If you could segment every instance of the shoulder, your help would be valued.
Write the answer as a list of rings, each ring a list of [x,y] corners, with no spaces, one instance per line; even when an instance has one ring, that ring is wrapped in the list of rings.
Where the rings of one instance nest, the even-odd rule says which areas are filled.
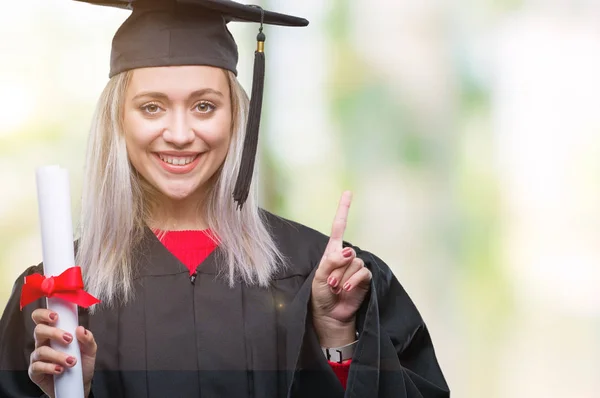
[[[323,249],[325,247],[329,238],[328,236],[316,230],[295,221],[290,220],[261,209],[261,214],[266,222],[271,231],[277,239],[300,240],[305,244],[310,245],[323,245]],[[294,244],[296,245],[300,242],[296,242]]]
[[[14,285],[13,289],[24,284],[24,278],[33,274],[42,274],[43,276],[43,263],[39,263],[38,265],[33,265],[26,268],[17,278]]]
[[[41,263],[39,264],[30,266],[23,271],[16,279],[14,283],[9,301],[16,301],[20,296],[22,288],[25,282],[25,277],[35,274],[39,274],[43,275],[43,264]]]
[[[273,237],[277,246],[282,253],[289,261],[291,268],[287,273],[291,272],[300,274],[307,275],[319,264],[329,240],[329,236],[300,223],[279,216],[265,210],[261,209],[261,214],[266,225]],[[364,250],[350,242],[344,241],[344,247],[353,247],[358,255],[371,270],[376,269],[383,279],[387,282],[393,277],[392,271],[387,264],[371,252]]]
[[[3,319],[7,312],[14,311],[20,311],[20,301],[21,291],[25,282],[25,278],[33,274],[43,274],[43,266],[40,262],[40,264],[31,266],[25,269],[16,279],[13,285],[12,290],[10,295],[3,315]],[[32,305],[28,305],[23,308],[23,312],[27,312],[29,316],[29,314],[33,311],[33,307],[38,308]],[[41,302],[45,303],[45,300],[38,299],[36,304],[39,308]],[[13,308],[8,308],[12,306]]]
[[[286,258],[291,266],[290,272],[304,275],[308,275],[319,262],[323,254],[329,238],[328,236],[316,230],[292,220],[287,219],[261,209],[261,215],[275,242],[279,249]]]
[[[43,274],[43,267],[41,263],[37,265],[34,265],[27,268],[16,278],[6,306],[4,310],[0,324],[5,325],[9,319],[20,319],[24,316],[25,320],[35,308],[40,307],[42,300],[45,304],[45,300],[39,299],[37,300],[36,305],[31,304],[24,307],[22,311],[20,309],[20,300],[22,288],[25,282],[25,278],[33,274]],[[7,330],[1,330],[4,328],[0,328],[0,335],[4,334]],[[23,315],[27,314],[27,316]]]

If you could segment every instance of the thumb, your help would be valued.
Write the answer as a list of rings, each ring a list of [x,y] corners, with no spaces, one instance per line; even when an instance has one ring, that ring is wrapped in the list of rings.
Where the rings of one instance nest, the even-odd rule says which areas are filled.
[[[97,345],[96,344],[95,339],[91,331],[88,330],[81,326],[78,326],[76,330],[76,337],[79,342],[81,354],[87,356],[91,357],[95,357],[97,349]]]

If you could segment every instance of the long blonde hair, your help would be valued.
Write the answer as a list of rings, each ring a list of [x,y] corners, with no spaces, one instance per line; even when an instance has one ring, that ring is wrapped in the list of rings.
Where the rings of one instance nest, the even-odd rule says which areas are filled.
[[[127,302],[133,296],[133,252],[143,237],[152,206],[152,187],[141,178],[129,162],[122,123],[125,94],[133,72],[126,71],[111,78],[101,94],[92,122],[88,143],[80,219],[80,236],[77,253],[77,264],[82,267],[86,289],[106,305]],[[218,238],[224,257],[220,262],[222,274],[227,278],[228,284],[243,283],[268,287],[274,274],[286,264],[268,229],[258,205],[255,177],[247,200],[242,209],[237,210],[231,196],[240,165],[248,108],[248,97],[233,73],[226,71],[230,88],[232,108],[232,137],[227,156],[215,179],[202,209],[209,227]]]

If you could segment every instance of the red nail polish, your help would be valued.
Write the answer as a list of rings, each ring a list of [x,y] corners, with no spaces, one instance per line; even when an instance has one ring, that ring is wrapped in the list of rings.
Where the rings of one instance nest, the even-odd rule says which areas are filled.
[[[63,370],[63,368],[62,367],[57,365],[55,368],[55,372],[57,373],[61,373]]]
[[[350,286],[349,282],[346,282],[343,287],[344,290],[348,291],[350,289],[351,285]]]
[[[86,335],[88,335],[88,330],[84,328],[84,335],[88,336]]]
[[[57,314],[55,313],[51,313],[50,312],[49,317],[52,321],[56,320]]]
[[[73,357],[68,357],[66,360],[66,362],[67,364],[73,366],[75,362],[75,358]]]
[[[342,249],[342,253],[345,258],[348,258],[352,256],[352,248],[349,247]]]
[[[63,335],[63,339],[68,343],[70,343],[73,339],[72,335],[68,333],[66,333]]]

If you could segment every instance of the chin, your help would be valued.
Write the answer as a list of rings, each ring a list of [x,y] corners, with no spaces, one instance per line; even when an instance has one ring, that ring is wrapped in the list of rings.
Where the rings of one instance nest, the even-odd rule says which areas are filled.
[[[162,186],[159,190],[162,195],[170,200],[175,201],[179,201],[188,199],[193,196],[199,197],[199,193],[200,187],[195,185],[191,186],[179,186],[175,187],[171,186]]]
[[[189,198],[194,195],[192,194],[195,192],[185,191],[184,192],[178,191],[170,191],[166,190],[168,191],[162,191],[161,193],[167,198],[173,201],[178,201],[185,200]]]
[[[184,200],[191,196],[190,194],[172,193],[163,193],[164,196],[170,200],[175,201],[179,201]]]

